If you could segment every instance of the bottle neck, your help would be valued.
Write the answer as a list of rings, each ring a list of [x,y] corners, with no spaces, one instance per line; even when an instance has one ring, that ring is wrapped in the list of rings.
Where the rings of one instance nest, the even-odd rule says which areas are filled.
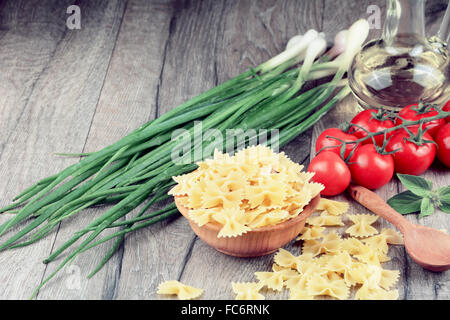
[[[425,4],[425,0],[387,0],[387,14],[383,32],[383,38],[387,45],[392,46],[410,46],[425,41],[425,20],[424,16]]]
[[[450,3],[448,6],[439,30],[437,35],[440,40],[441,40],[448,43],[450,40]]]

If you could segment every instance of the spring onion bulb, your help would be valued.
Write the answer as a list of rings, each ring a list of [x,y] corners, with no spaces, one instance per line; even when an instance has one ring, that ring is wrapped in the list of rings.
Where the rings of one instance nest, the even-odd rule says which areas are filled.
[[[286,49],[287,50],[288,50],[298,45],[302,40],[303,39],[303,35],[297,35],[293,37],[287,42]]]
[[[305,58],[300,70],[299,77],[299,82],[306,82],[309,73],[312,65],[316,59],[318,57],[324,53],[326,49],[327,44],[325,39],[319,36],[311,42],[306,52]]]
[[[310,43],[318,37],[318,31],[311,29],[306,32],[301,38],[292,44],[291,44],[290,48],[284,51],[280,54],[269,60],[260,66],[261,71],[264,72],[267,70],[270,70],[277,67],[282,64],[289,61],[289,60],[294,59],[300,54],[308,47]]]
[[[347,42],[348,30],[341,30],[341,31],[337,33],[334,39],[334,43],[333,47],[324,55],[326,56],[331,60],[340,55],[345,51],[347,44]]]

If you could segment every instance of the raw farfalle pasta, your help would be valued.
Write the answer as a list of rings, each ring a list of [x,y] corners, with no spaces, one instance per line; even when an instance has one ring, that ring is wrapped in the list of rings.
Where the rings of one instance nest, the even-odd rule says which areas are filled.
[[[270,289],[277,291],[281,291],[282,290],[285,277],[281,271],[279,272],[256,272],[255,275],[261,285],[265,286]]]
[[[398,232],[392,229],[387,228],[383,228],[381,232],[381,234],[386,236],[386,240],[388,244],[399,245],[403,245],[404,243],[403,236]]]
[[[238,236],[251,230],[249,227],[245,225],[245,212],[239,208],[226,208],[219,211],[218,210],[213,214],[213,219],[218,222],[223,226],[219,232],[218,237],[223,237]]]
[[[377,234],[378,230],[371,225],[378,219],[378,216],[373,215],[369,214],[357,214],[353,215],[347,215],[348,219],[355,223],[345,231],[347,233],[354,237],[368,237]]]
[[[403,243],[402,235],[392,229],[383,229],[380,233],[372,226],[377,217],[373,215],[347,215],[354,229],[341,237],[336,231],[336,227],[341,227],[341,223],[331,226],[321,226],[320,220],[321,216],[338,218],[341,222],[341,217],[347,210],[348,206],[342,205],[329,201],[325,201],[320,208],[319,214],[307,220],[307,225],[298,240],[303,240],[301,255],[295,255],[281,247],[274,256],[274,262],[272,266],[272,271],[254,273],[260,287],[276,291],[289,290],[289,300],[304,300],[328,297],[335,299],[385,300],[398,299],[398,290],[394,288],[397,282],[400,274],[398,270],[383,269],[382,263],[390,260],[388,255],[389,245]],[[332,210],[334,215],[330,214],[327,210]],[[327,232],[330,227],[332,231]]]
[[[302,249],[304,253],[310,253],[314,256],[324,253],[334,253],[339,252],[341,243],[341,239],[336,232],[331,232],[324,236],[323,241],[313,240],[308,240],[304,242]]]
[[[398,295],[398,290],[391,290],[389,291],[379,287],[372,288],[365,284],[355,293],[355,300],[394,300],[398,299],[399,293]]]
[[[236,300],[263,300],[266,298],[261,294],[259,292],[263,286],[261,283],[236,283],[232,282],[232,287],[233,291],[236,295]]]
[[[278,224],[287,219],[290,218],[290,214],[287,210],[279,209],[275,209],[273,210],[269,210],[265,212],[264,212],[253,219],[248,225],[251,229],[253,229],[265,226],[269,226]]]
[[[210,210],[199,208],[201,209],[194,209],[189,211],[189,217],[196,223],[200,226],[204,225],[212,221],[213,221],[213,216],[216,212],[214,210]]]
[[[202,289],[195,288],[181,283],[175,280],[172,280],[161,283],[158,287],[157,293],[163,295],[165,294],[170,295],[177,295],[178,298],[182,300],[188,300],[197,298],[202,295],[203,291]]]
[[[387,236],[383,235],[384,234],[381,234],[373,236],[360,240],[367,245],[384,254],[388,252],[389,247],[387,241]]]
[[[301,213],[306,205],[323,190],[324,186],[310,181],[314,173],[302,172],[303,166],[293,162],[283,153],[276,153],[267,147],[259,145],[243,149],[232,156],[215,151],[213,159],[208,159],[198,164],[198,169],[188,174],[173,178],[177,185],[170,190],[169,194],[177,197],[177,201],[189,210],[189,217],[200,226],[210,222],[223,225],[218,237],[234,237],[239,236],[251,230],[267,226],[272,226],[296,217]]]
[[[286,268],[290,268],[294,269],[296,268],[297,260],[298,262],[297,257],[293,255],[288,251],[281,248],[280,248],[278,252],[275,254],[274,258],[274,262],[279,266]]]
[[[308,226],[303,229],[301,236],[296,239],[298,240],[316,240],[323,237],[323,233],[325,229],[325,227],[315,226],[311,225],[313,226]]]
[[[330,200],[325,198],[321,198],[317,208],[317,210],[322,210],[326,211],[331,215],[332,215],[336,216],[341,215],[347,212],[349,208],[349,204],[346,202],[342,202]]]
[[[388,290],[392,288],[398,281],[399,275],[400,274],[399,270],[390,270],[382,269],[381,272],[381,276],[379,284],[379,286],[386,290]]]
[[[299,288],[294,288],[290,290],[289,300],[314,300],[314,295],[310,294],[307,290],[297,289]]]
[[[339,216],[335,216],[324,213],[322,213],[322,214],[318,216],[310,217],[307,219],[307,223],[314,226],[343,226],[344,224]]]
[[[321,275],[315,274],[309,279],[307,287],[308,293],[314,296],[327,295],[336,298],[340,300],[344,300],[348,298],[350,291],[344,280],[337,275],[333,276],[333,274],[329,275]]]

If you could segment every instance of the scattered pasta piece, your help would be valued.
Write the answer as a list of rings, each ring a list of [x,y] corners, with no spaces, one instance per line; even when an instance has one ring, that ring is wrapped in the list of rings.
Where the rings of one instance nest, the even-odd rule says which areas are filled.
[[[373,215],[369,214],[358,214],[354,215],[346,215],[354,224],[345,231],[347,233],[354,237],[366,237],[374,235],[378,233],[378,230],[371,225],[378,219],[378,216]]]
[[[232,282],[232,285],[233,291],[236,295],[236,300],[264,300],[265,298],[263,295],[259,293],[259,292],[262,287],[261,283],[236,283]]]
[[[325,198],[321,198],[317,208],[317,210],[323,211],[327,211],[330,215],[332,215],[336,216],[341,215],[347,212],[349,208],[349,204],[346,202],[342,202],[330,200]]]
[[[274,264],[272,268],[273,272],[276,272],[280,274],[284,282],[290,279],[294,278],[298,276],[298,274],[296,270],[283,268],[279,266],[276,264]]]
[[[270,289],[277,291],[281,291],[283,287],[284,279],[283,273],[281,272],[256,272],[255,275],[256,277],[259,281],[262,286],[265,286]]]
[[[319,239],[323,237],[323,232],[325,229],[324,227],[316,226],[307,226],[309,227],[304,227],[304,228],[300,237],[297,238],[297,240],[315,240]]]
[[[389,270],[383,269],[381,272],[381,276],[379,285],[384,289],[388,290],[392,288],[397,282],[400,274],[399,270]]]
[[[394,300],[398,299],[398,290],[394,290],[388,291],[380,287],[372,288],[371,289],[368,285],[364,285],[356,292],[355,296],[355,300]]]
[[[309,225],[318,226],[344,226],[344,224],[339,216],[335,216],[327,214],[322,213],[322,214],[318,216],[310,217],[306,220]]]
[[[291,290],[297,290],[306,291],[307,289],[307,285],[309,277],[310,276],[301,275],[299,274],[295,277],[293,277],[289,279],[284,282],[285,287]]]
[[[160,294],[177,295],[178,299],[185,300],[193,299],[197,298],[202,295],[203,291],[204,290],[185,285],[176,280],[167,281],[162,283],[158,286],[158,292],[156,293]]]
[[[291,289],[290,290],[289,300],[314,300],[314,296],[310,294],[307,290],[295,288]]]
[[[304,241],[302,249],[303,253],[310,253],[314,256],[324,253],[335,253],[339,251],[342,240],[336,232],[331,232],[323,237],[323,241],[311,240]]]
[[[361,254],[366,251],[367,251],[368,247],[366,245],[356,238],[346,238],[348,239],[343,239],[341,243],[341,249],[346,251],[351,255],[356,255]]]
[[[289,300],[310,300],[319,297],[327,296],[336,299],[348,299],[351,292],[355,293],[352,299],[367,300],[383,300],[398,299],[398,290],[394,288],[399,279],[400,271],[383,269],[382,263],[391,260],[388,256],[389,245],[403,244],[403,236],[392,229],[385,228],[380,232],[371,225],[377,220],[377,216],[369,214],[347,215],[353,225],[347,228],[347,234],[343,238],[334,230],[325,234],[326,227],[342,226],[341,216],[347,211],[348,207],[339,202],[327,200],[320,205],[321,214],[307,220],[308,225],[297,239],[302,241],[302,253],[297,256],[282,248],[275,254],[271,272],[255,272],[260,285],[279,292],[284,288],[289,290]]]
[[[386,239],[388,244],[397,245],[404,245],[404,243],[403,236],[398,232],[392,229],[387,228],[383,228],[381,232],[381,234],[386,236]]]
[[[297,258],[288,251],[284,249],[280,248],[278,252],[275,254],[274,258],[274,262],[279,266],[286,268],[290,268],[294,269],[296,268]]]
[[[388,252],[389,246],[388,248],[387,238],[385,235],[381,234],[378,235],[369,237],[369,238],[362,239],[363,243],[384,254]]]
[[[347,299],[349,295],[349,289],[344,280],[339,278],[334,278],[331,280],[326,277],[316,274],[309,279],[307,287],[308,294],[315,296],[320,295],[327,295],[338,299],[343,300]]]

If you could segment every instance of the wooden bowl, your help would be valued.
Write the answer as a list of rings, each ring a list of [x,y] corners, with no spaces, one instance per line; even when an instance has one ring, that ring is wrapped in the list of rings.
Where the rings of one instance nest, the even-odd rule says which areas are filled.
[[[258,228],[250,231],[238,237],[224,237],[218,238],[218,234],[222,226],[217,223],[209,223],[200,227],[188,217],[188,209],[181,204],[178,197],[175,197],[175,202],[180,212],[188,221],[195,234],[209,245],[219,251],[225,254],[238,257],[256,257],[270,254],[276,251],[299,235],[303,229],[307,218],[313,213],[319,202],[321,196],[315,196],[298,216],[277,225]]]

